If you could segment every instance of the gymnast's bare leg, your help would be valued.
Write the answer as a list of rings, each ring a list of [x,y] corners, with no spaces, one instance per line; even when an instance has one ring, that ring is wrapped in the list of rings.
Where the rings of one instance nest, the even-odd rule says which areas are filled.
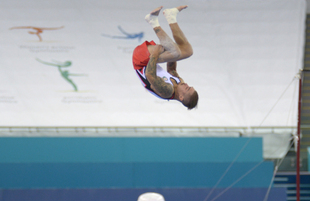
[[[145,19],[152,27],[160,41],[160,44],[164,47],[165,51],[159,55],[158,63],[167,62],[172,62],[184,59],[190,57],[193,53],[192,47],[186,38],[184,34],[180,28],[176,20],[176,17],[179,12],[188,6],[181,6],[174,8],[165,10],[164,15],[168,22],[172,32],[175,41],[172,40],[160,26],[158,20],[158,16],[160,12],[163,7],[162,6],[153,10],[150,14],[146,15]],[[148,46],[149,51],[152,51],[153,46]]]

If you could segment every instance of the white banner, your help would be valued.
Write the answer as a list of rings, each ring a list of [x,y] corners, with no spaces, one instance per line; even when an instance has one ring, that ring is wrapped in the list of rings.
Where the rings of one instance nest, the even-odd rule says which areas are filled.
[[[291,147],[291,143],[292,133],[246,133],[242,136],[251,137],[262,137],[263,141],[263,155],[264,159],[271,159],[284,158]]]
[[[110,1],[88,0],[66,1],[31,0],[27,1],[18,0],[0,1],[0,125],[5,126],[234,126],[295,126],[297,110],[297,81],[292,81],[302,65],[306,10],[305,0],[231,1],[222,1],[214,0],[194,1],[186,0],[181,2],[190,6],[178,14],[178,23],[192,45],[194,50],[194,55],[188,59],[178,62],[177,72],[189,85],[194,87],[199,93],[199,103],[197,109],[189,111],[177,101],[165,101],[157,98],[146,91],[142,86],[132,67],[132,50],[146,40],[159,41],[151,27],[144,21],[144,16],[156,7],[163,5],[165,9],[178,6],[179,1],[126,1],[118,0]],[[159,21],[165,31],[171,35],[168,25],[161,12]]]

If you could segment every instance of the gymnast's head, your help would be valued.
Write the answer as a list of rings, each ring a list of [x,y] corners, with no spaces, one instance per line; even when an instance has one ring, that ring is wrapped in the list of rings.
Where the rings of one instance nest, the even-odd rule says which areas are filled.
[[[176,98],[186,107],[190,110],[196,107],[198,102],[199,97],[197,92],[194,88],[189,86],[185,83],[180,83],[176,89]]]

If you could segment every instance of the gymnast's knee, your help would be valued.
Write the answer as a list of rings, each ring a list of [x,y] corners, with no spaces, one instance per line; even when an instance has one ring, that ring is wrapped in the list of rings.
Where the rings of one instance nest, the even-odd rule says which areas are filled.
[[[193,54],[193,49],[190,43],[185,43],[187,44],[181,47],[181,53],[182,51],[181,57],[186,58],[191,57]]]
[[[184,58],[188,58],[192,56],[193,54],[193,50],[190,46],[190,48],[185,49],[187,50],[182,51],[182,57]]]

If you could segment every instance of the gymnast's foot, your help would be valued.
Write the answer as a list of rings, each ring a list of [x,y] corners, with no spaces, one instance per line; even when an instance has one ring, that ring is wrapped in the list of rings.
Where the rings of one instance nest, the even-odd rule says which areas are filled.
[[[164,7],[162,6],[159,7],[155,9],[151,12],[145,16],[145,20],[154,28],[160,26],[158,20],[158,16],[160,12],[160,10]]]
[[[185,5],[183,6],[179,6],[175,8],[167,9],[164,10],[163,13],[165,17],[169,24],[175,23],[177,22],[176,17],[179,12],[184,9],[188,7],[189,6]]]

